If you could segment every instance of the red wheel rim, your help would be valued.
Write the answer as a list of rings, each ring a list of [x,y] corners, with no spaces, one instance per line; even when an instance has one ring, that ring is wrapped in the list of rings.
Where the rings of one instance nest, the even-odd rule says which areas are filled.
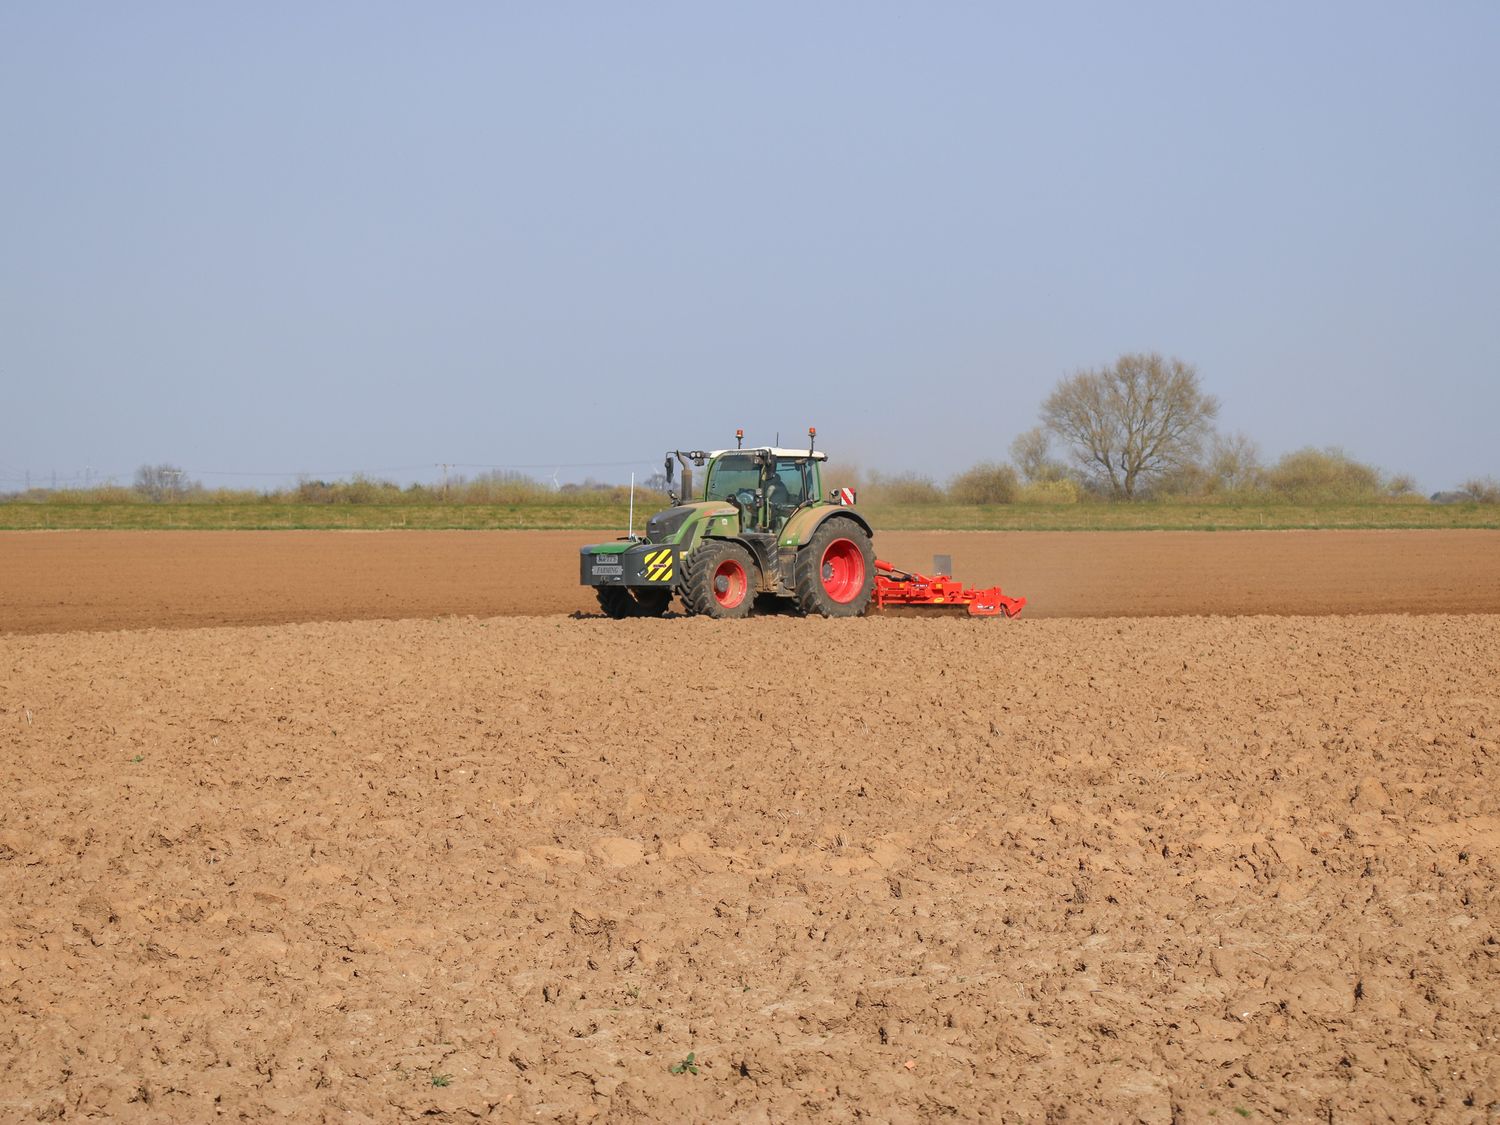
[[[824,553],[821,562],[821,574],[824,590],[833,601],[840,603],[849,603],[858,596],[864,585],[866,570],[864,556],[855,543],[848,539],[839,539],[829,544]]]
[[[748,578],[742,565],[733,559],[725,559],[714,571],[712,586],[714,596],[719,605],[728,609],[736,608],[743,602],[748,590]]]

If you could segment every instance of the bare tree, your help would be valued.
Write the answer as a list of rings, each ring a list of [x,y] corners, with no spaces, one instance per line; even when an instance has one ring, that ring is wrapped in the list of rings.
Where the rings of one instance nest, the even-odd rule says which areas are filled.
[[[1046,429],[1038,426],[1017,436],[1010,446],[1011,455],[1020,473],[1028,483],[1043,483],[1061,480],[1067,477],[1068,471],[1065,465],[1051,456],[1051,439]]]
[[[179,498],[191,490],[195,483],[187,480],[183,469],[169,464],[141,465],[135,473],[134,490],[152,501],[160,501]]]
[[[1398,473],[1388,478],[1385,483],[1385,491],[1391,498],[1420,498],[1415,477],[1406,473]]]
[[[1070,447],[1075,460],[1086,476],[1118,497],[1131,499],[1158,474],[1194,460],[1218,408],[1218,400],[1202,391],[1196,369],[1181,360],[1154,354],[1124,354],[1110,367],[1078,373],[1062,380],[1043,404],[1043,424]]]
[[[1215,433],[1209,447],[1206,469],[1213,486],[1217,491],[1229,493],[1247,492],[1262,486],[1265,471],[1258,445],[1241,431],[1231,434]]]
[[[1463,483],[1461,490],[1469,500],[1483,504],[1500,504],[1500,480],[1493,476],[1472,477]]]

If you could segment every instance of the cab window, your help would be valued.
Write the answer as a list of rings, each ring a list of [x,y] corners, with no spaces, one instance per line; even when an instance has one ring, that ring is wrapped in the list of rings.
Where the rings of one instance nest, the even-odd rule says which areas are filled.
[[[761,484],[761,472],[753,457],[745,456],[726,455],[717,460],[709,477],[704,500],[723,501],[740,489],[758,489]]]
[[[778,460],[775,469],[775,477],[785,491],[785,499],[778,498],[778,503],[788,507],[796,507],[806,501],[804,482],[800,465],[796,461],[786,460]]]

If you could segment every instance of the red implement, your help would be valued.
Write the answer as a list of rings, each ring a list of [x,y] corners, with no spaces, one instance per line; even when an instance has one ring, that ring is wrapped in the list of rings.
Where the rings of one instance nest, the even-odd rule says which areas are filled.
[[[881,610],[898,607],[963,607],[970,616],[998,616],[1002,614],[1009,618],[1017,617],[1026,603],[1026,599],[1006,597],[998,586],[984,589],[967,587],[945,575],[929,576],[901,570],[878,558],[875,562],[876,574],[872,602],[874,608]]]

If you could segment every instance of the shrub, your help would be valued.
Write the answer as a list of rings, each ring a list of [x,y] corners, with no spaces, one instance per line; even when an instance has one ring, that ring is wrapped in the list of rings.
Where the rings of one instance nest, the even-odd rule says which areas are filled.
[[[943,493],[930,478],[913,473],[889,476],[871,471],[865,486],[865,497],[869,502],[905,505],[936,504],[943,500]]]
[[[1205,496],[1216,491],[1216,481],[1208,469],[1196,463],[1187,463],[1165,470],[1151,482],[1146,494],[1153,498],[1188,498]]]
[[[977,465],[954,477],[948,487],[948,496],[951,501],[962,504],[979,505],[1008,504],[1015,502],[1020,486],[1018,472],[1011,465],[986,462]]]
[[[393,482],[369,477],[357,473],[350,482],[340,482],[335,488],[334,503],[366,504],[399,502],[401,495],[401,488]]]
[[[329,481],[301,479],[294,490],[266,493],[261,499],[273,502],[315,504],[398,504],[406,498],[400,486],[393,482],[356,474],[350,481]]]
[[[1021,502],[1029,504],[1077,504],[1080,499],[1080,493],[1077,483],[1069,478],[1049,481],[1035,481],[1024,486],[1019,494]]]
[[[302,503],[326,503],[331,502],[333,485],[320,480],[301,479],[298,483],[294,494],[288,496],[282,493],[271,494],[277,499],[294,499]]]
[[[836,463],[824,463],[823,468],[823,483],[825,490],[841,487],[848,487],[860,492],[864,491],[868,476],[858,464],[853,462],[840,461]]]
[[[212,489],[201,489],[188,498],[196,503],[227,505],[238,505],[260,503],[266,501],[266,495],[260,491],[249,489],[216,488]]]
[[[522,473],[513,471],[496,471],[479,475],[471,480],[462,478],[449,482],[448,498],[451,502],[461,504],[516,504],[548,498],[555,490],[548,484],[543,484]],[[437,485],[436,490],[441,497],[443,486]]]
[[[1278,496],[1295,501],[1344,501],[1375,498],[1381,494],[1383,487],[1382,474],[1375,467],[1356,461],[1340,448],[1307,448],[1284,455],[1264,476],[1267,489]]]
[[[60,489],[40,494],[34,498],[51,503],[70,504],[90,503],[95,504],[114,504],[137,503],[150,499],[138,490],[115,485],[101,485],[86,489]]]
[[[200,484],[185,478],[184,469],[164,463],[156,465],[141,465],[137,470],[133,487],[138,494],[151,501],[156,502],[180,499],[190,491],[201,488]]]

